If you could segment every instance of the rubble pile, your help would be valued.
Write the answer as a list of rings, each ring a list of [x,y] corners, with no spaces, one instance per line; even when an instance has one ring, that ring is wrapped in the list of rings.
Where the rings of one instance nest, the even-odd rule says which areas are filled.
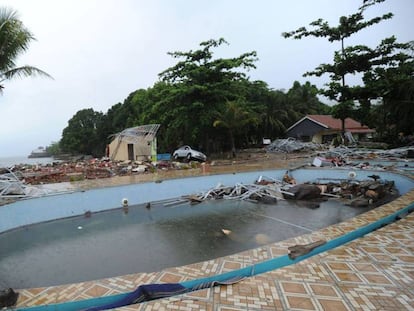
[[[265,203],[269,204],[273,203],[277,203],[277,199],[283,199],[281,190],[276,182],[274,183],[270,183],[266,185],[254,184],[244,184],[238,183],[233,187],[218,185],[204,193],[195,194],[184,198],[188,199],[192,203],[199,203],[205,200],[217,199],[238,200],[247,200]]]
[[[391,201],[398,197],[399,193],[395,186],[394,181],[383,180],[377,175],[368,176],[373,180],[361,180],[359,181],[350,179],[338,180],[324,180],[320,179],[315,183],[308,185],[319,188],[321,196],[325,196],[339,198],[347,205],[358,207],[379,206]],[[305,189],[301,189],[297,192],[300,193],[307,190]],[[317,199],[317,191],[314,190],[313,193]],[[308,196],[307,198],[312,198]]]
[[[342,146],[325,151],[317,152],[313,160],[312,165],[318,167],[334,167],[346,169],[366,169],[383,171],[384,170],[397,171],[401,173],[414,173],[414,162],[410,153],[414,153],[414,147],[410,147],[385,150],[373,150],[349,148]]]
[[[414,146],[410,146],[398,148],[390,149],[377,149],[355,148],[349,148],[345,146],[340,146],[338,147],[332,148],[328,151],[324,152],[330,154],[334,154],[343,158],[358,160],[365,159],[373,159],[392,160],[407,159],[414,158]]]
[[[353,168],[364,169],[387,170],[394,170],[406,173],[414,170],[414,146],[409,146],[391,149],[374,149],[342,146],[334,147],[324,144],[318,144],[306,142],[302,142],[293,138],[286,139],[277,139],[265,148],[266,152],[275,153],[299,153],[308,158],[313,158],[311,165],[318,167],[339,167],[351,169]]]
[[[290,137],[291,138],[283,139],[277,139],[267,146],[266,149],[267,152],[292,153],[292,152],[309,151],[320,150],[324,149],[324,145],[312,143],[313,142],[303,142]]]
[[[108,158],[97,159],[92,157],[91,159],[83,160],[59,162],[55,162],[51,164],[41,165],[31,165],[23,164],[15,165],[9,169],[20,176],[19,178],[26,184],[35,185],[50,183],[55,183],[77,181],[87,179],[94,179],[107,178],[115,176],[120,176],[150,173],[158,169],[163,170],[178,169],[186,169],[198,167],[201,164],[194,162],[186,163],[166,161],[151,162],[137,161],[112,161]]]
[[[268,177],[260,176],[256,182],[252,184],[244,184],[238,183],[234,186],[225,186],[220,184],[213,188],[205,192],[194,195],[183,197],[193,203],[199,203],[205,200],[217,199],[238,200],[246,200],[259,203],[272,204],[276,204],[278,200],[294,200],[321,201],[329,199],[339,199],[344,204],[355,207],[372,207],[382,205],[395,199],[399,194],[395,186],[393,181],[383,180],[377,175],[371,175],[369,180],[354,180],[353,178],[337,180],[333,179],[317,179],[316,182],[299,184],[276,180]]]
[[[0,205],[14,199],[21,198],[36,196],[40,196],[46,193],[44,190],[28,185],[27,185],[21,181],[21,175],[17,173],[13,173],[10,169],[4,168],[0,168]]]

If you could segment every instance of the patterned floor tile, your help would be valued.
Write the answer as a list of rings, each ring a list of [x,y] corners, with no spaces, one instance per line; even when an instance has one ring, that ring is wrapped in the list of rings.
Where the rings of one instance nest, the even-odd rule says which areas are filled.
[[[286,295],[286,303],[287,307],[291,310],[317,310],[317,308],[311,298],[307,297],[293,296],[288,295],[287,297]]]

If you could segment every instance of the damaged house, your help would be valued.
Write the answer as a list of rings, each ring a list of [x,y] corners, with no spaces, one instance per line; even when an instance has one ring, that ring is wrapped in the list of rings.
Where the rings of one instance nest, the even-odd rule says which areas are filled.
[[[114,161],[124,161],[128,160],[135,161],[156,161],[157,157],[157,145],[156,134],[161,124],[150,124],[129,128],[128,128],[119,133],[111,135],[112,139],[111,143],[107,146],[106,155],[109,158]]]
[[[323,143],[329,143],[336,137],[342,133],[342,120],[334,118],[330,115],[307,115],[287,129],[287,137],[292,137],[306,142]],[[351,118],[345,118],[345,134],[350,141],[354,141],[363,140],[371,138],[375,130],[371,129],[357,121]]]

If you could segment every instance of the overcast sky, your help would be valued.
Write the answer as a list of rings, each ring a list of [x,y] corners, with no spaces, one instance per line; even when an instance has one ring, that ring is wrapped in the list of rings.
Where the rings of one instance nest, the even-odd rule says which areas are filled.
[[[354,13],[363,1],[356,0],[294,0],[286,1],[264,0],[253,1],[235,0],[212,0],[208,1],[186,0],[35,0],[0,0],[0,7],[9,7],[18,11],[21,19],[35,37],[27,52],[18,59],[18,65],[30,65],[41,69],[53,76],[54,80],[36,77],[4,82],[4,93],[0,97],[0,157],[26,155],[39,146],[46,146],[55,141],[59,141],[69,119],[79,110],[89,108],[106,113],[111,106],[123,101],[130,93],[138,89],[151,87],[158,79],[158,74],[177,62],[166,52],[196,50],[202,41],[223,37],[229,44],[216,50],[215,57],[235,57],[247,52],[256,51],[258,55],[257,68],[249,72],[250,80],[264,80],[271,88],[288,90],[296,79],[302,83],[308,80],[320,87],[327,81],[317,77],[303,78],[302,73],[314,69],[318,64],[331,62],[334,50],[339,50],[339,43],[328,43],[325,39],[307,38],[301,40],[283,39],[281,32],[294,30],[319,18],[327,20],[332,26],[336,25],[340,16]],[[392,11],[395,18],[370,27],[354,36],[350,44],[360,43],[374,47],[385,37],[395,35],[400,43],[413,40],[414,0],[387,0],[386,2],[371,8],[365,13],[368,18]]]

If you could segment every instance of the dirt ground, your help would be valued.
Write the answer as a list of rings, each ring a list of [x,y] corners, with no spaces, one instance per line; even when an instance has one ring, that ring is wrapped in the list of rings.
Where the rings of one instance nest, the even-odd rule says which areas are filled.
[[[279,169],[284,168],[291,169],[296,168],[312,161],[310,153],[280,154],[282,153],[267,153],[260,151],[247,151],[239,153],[235,159],[221,159],[209,161],[203,164],[197,163],[193,168],[177,169],[158,169],[153,172],[140,173],[123,176],[116,176],[108,178],[81,180],[83,181],[71,182],[75,187],[85,190],[94,188],[130,184],[142,182],[159,181],[166,179],[180,178],[194,176],[202,176],[218,174],[257,171],[269,169]]]

